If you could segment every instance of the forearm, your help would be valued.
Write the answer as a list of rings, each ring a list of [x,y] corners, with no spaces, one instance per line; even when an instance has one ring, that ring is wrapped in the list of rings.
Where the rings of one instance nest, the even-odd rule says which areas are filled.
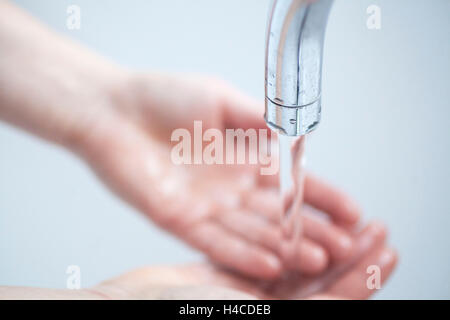
[[[98,110],[108,105],[110,97],[110,89],[113,85],[125,72],[113,64],[87,50],[67,39],[50,31],[24,12],[6,1],[0,1],[0,119],[27,130],[53,142],[65,145],[69,145],[74,143],[96,117]]]

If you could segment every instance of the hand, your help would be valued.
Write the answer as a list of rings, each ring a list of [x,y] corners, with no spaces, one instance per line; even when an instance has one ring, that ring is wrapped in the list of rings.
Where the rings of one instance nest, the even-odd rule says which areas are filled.
[[[180,128],[192,129],[194,120],[202,120],[203,129],[214,128],[221,130],[228,128],[266,128],[263,118],[263,106],[220,81],[209,77],[159,74],[127,77],[111,90],[111,107],[101,109],[86,128],[77,144],[79,151],[104,181],[119,195],[164,228],[207,255],[214,261],[250,276],[262,278],[277,278],[283,270],[283,262],[279,258],[280,235],[277,220],[282,209],[276,190],[277,176],[260,176],[258,166],[228,165],[175,166],[170,159],[170,137],[173,130]],[[310,275],[322,272],[329,264],[346,258],[352,251],[353,242],[347,230],[358,222],[359,212],[351,199],[309,174],[306,178],[304,199],[307,204],[327,214],[332,222],[317,218],[308,213],[302,216],[304,238],[299,245],[297,270]]]
[[[393,250],[386,247],[384,243],[386,235],[385,229],[377,223],[371,223],[355,235],[355,247],[351,255],[347,260],[337,264],[324,274],[319,276],[300,278],[295,281],[269,282],[252,280],[207,264],[203,264],[180,267],[151,267],[139,269],[103,283],[88,291],[95,297],[118,299],[282,299],[367,299],[376,291],[367,287],[367,280],[369,276],[366,271],[368,266],[375,265],[380,267],[381,285],[388,279],[396,264],[397,258],[396,254]]]

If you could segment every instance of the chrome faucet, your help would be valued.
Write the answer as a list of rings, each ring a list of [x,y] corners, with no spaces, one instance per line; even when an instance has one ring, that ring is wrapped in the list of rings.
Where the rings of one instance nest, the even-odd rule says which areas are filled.
[[[334,0],[275,0],[270,14],[269,26],[267,34],[266,53],[265,87],[266,101],[265,119],[270,128],[284,135],[291,136],[302,136],[314,130],[320,122],[321,112],[321,78],[324,35],[330,9]]]

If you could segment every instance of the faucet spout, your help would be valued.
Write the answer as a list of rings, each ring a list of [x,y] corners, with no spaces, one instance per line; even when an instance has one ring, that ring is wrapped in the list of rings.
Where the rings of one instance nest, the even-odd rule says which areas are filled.
[[[323,45],[328,16],[333,0],[274,0],[270,15],[269,25],[267,34],[265,82],[266,101],[265,119],[270,128],[284,135],[291,136],[302,136],[314,130],[320,122],[321,112],[321,82]]]

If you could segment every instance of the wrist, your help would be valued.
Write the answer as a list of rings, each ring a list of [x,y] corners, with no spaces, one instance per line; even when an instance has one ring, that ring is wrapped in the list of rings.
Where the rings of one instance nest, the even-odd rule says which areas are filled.
[[[121,117],[120,107],[122,92],[132,76],[130,71],[114,66],[110,66],[106,71],[100,72],[95,75],[95,80],[92,81],[93,76],[86,76],[84,89],[79,92],[88,92],[88,94],[84,94],[77,100],[72,117],[68,122],[67,131],[62,134],[61,145],[78,154],[84,154],[90,152],[99,146],[98,141],[113,133],[115,125]]]

